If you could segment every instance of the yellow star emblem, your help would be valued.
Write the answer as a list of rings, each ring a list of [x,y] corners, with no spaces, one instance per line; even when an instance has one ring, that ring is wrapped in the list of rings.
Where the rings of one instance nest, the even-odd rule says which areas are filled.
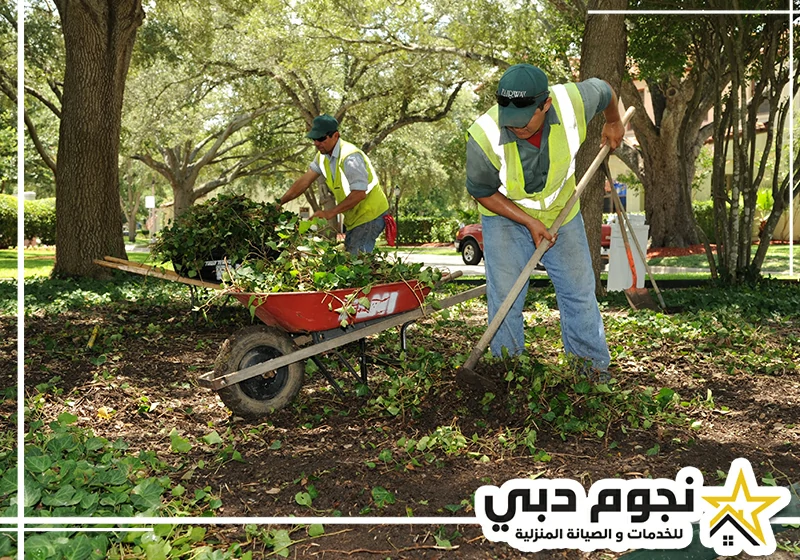
[[[760,513],[782,498],[782,495],[753,495],[748,487],[744,470],[740,468],[731,494],[724,496],[702,496],[702,498],[718,510],[716,514],[709,522],[709,527],[713,527],[727,515],[731,515],[736,520],[764,545],[767,544],[759,518]],[[746,515],[745,505],[749,511]],[[748,506],[757,506],[752,508]]]

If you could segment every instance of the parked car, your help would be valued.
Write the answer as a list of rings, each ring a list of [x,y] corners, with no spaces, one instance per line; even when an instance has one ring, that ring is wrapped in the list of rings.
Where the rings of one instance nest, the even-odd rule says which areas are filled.
[[[456,251],[461,253],[462,259],[466,265],[478,265],[483,257],[483,246],[482,227],[480,223],[466,225],[460,228],[456,236],[454,243]],[[611,238],[611,226],[608,224],[602,224],[601,229],[601,256],[607,259]]]

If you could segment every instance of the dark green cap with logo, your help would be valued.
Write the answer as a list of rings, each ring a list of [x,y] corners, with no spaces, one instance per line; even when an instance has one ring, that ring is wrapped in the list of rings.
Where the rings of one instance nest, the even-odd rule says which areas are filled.
[[[324,137],[338,130],[339,123],[335,118],[327,114],[323,114],[313,119],[310,131],[306,135],[306,137],[313,140]]]
[[[506,106],[499,105],[499,127],[522,127],[526,126],[541,103],[549,97],[547,77],[542,70],[532,65],[523,63],[514,65],[508,68],[499,81],[497,92],[497,96],[513,99],[520,98],[537,98],[536,102],[526,107],[518,107],[511,102]]]

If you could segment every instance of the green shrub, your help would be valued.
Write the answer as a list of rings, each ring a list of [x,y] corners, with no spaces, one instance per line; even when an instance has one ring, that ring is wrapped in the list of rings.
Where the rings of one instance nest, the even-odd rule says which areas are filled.
[[[453,241],[458,230],[459,226],[458,220],[454,218],[410,216],[402,216],[397,220],[398,228],[398,242],[406,244],[415,244],[433,242],[438,242],[445,243]]]
[[[48,198],[37,200],[24,201],[24,234],[26,239],[30,239],[36,237],[45,245],[55,245],[56,241],[56,221],[55,198]]]
[[[17,246],[17,198],[11,195],[0,194],[0,249]]]
[[[716,237],[714,225],[713,208],[713,203],[712,199],[707,201],[695,201],[692,203],[695,219],[700,227],[704,232],[708,239],[709,243],[716,244]]]

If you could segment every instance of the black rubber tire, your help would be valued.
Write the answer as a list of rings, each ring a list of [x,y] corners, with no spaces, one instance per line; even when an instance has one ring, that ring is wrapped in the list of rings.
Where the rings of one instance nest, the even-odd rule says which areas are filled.
[[[483,256],[483,254],[477,242],[473,239],[468,239],[462,244],[461,253],[463,262],[467,265],[475,265],[479,264]]]
[[[302,386],[304,374],[303,362],[296,362],[263,375],[247,379],[218,391],[222,400],[236,415],[247,418],[259,418],[287,406],[294,398]],[[214,373],[215,378],[293,352],[295,348],[289,335],[280,330],[262,325],[253,325],[237,331],[223,343],[215,362]]]

